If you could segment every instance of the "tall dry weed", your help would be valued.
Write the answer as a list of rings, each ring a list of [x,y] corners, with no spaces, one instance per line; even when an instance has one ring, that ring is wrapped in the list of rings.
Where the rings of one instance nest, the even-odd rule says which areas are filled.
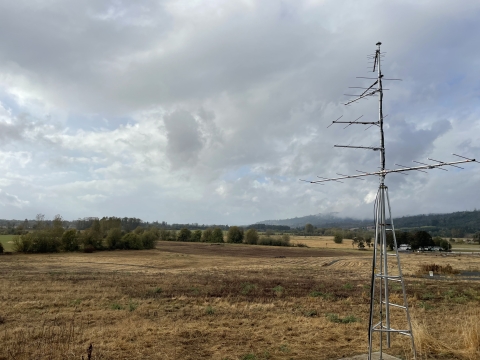
[[[101,356],[92,356],[93,347],[86,350],[78,341],[79,335],[85,331],[85,324],[76,322],[74,318],[69,321],[61,321],[45,322],[42,327],[34,328],[12,329],[11,331],[5,330],[0,337],[0,341],[5,344],[0,353],[0,358],[20,360],[41,359],[78,359],[81,355],[86,354],[89,359],[100,359]]]
[[[440,336],[436,336],[429,329],[431,328],[424,319],[422,322],[412,321],[412,324],[417,351],[420,359],[429,359],[433,357],[443,357],[471,360],[480,359],[480,310],[469,310],[464,314],[459,316],[451,315],[445,317],[444,322],[445,327],[450,329],[448,332],[442,332]]]

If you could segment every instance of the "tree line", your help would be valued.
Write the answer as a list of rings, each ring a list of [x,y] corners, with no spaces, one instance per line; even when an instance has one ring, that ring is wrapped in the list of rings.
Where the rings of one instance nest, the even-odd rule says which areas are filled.
[[[220,227],[212,228],[208,228],[202,231],[198,229],[193,231],[187,228],[184,228],[179,231],[162,229],[158,231],[160,240],[167,241],[196,242],[217,243],[243,243],[253,245],[291,246],[290,241],[290,235],[286,234],[278,235],[268,232],[261,236],[256,229],[250,228],[245,231],[242,227],[235,226],[231,226],[226,233],[226,239],[222,230]]]
[[[147,227],[141,225],[141,219],[127,218],[105,217],[101,219],[93,218],[84,218],[80,224],[80,229],[72,228],[65,228],[65,222],[60,215],[56,215],[52,221],[46,221],[44,215],[38,214],[32,230],[22,229],[20,233],[13,238],[14,251],[28,253],[47,253],[63,251],[67,252],[78,251],[90,252],[102,250],[137,250],[154,248],[158,240],[167,241],[218,243],[238,243],[281,246],[290,246],[290,237],[287,233],[276,237],[273,233],[268,232],[263,236],[259,236],[257,230],[252,228],[245,231],[240,227],[234,226],[228,227],[225,238],[223,229],[219,227],[191,230],[186,227],[179,230],[170,230],[153,226]]]
[[[65,229],[63,225],[63,220],[60,215],[56,215],[52,221],[46,222],[43,216],[37,216],[35,229],[31,231],[26,231],[20,235],[15,236],[13,240],[15,251],[27,253],[44,253],[64,251],[78,251],[91,252],[101,250],[113,250],[117,249],[132,250],[150,249],[155,247],[155,243],[160,237],[159,230],[153,227],[149,228],[143,228],[138,226],[132,231],[128,231],[122,230],[122,226],[121,219],[115,218],[109,218],[95,219],[91,222],[91,226],[83,230],[71,229]]]
[[[409,245],[412,250],[424,249],[430,247],[436,246],[440,247],[445,251],[449,251],[452,247],[451,243],[453,239],[448,240],[438,236],[433,238],[427,231],[421,231],[409,232],[396,230],[395,233],[395,237],[398,247],[403,244]],[[362,235],[354,236],[352,239],[352,246],[362,250],[366,248],[367,245],[369,248],[375,244],[374,235],[375,234],[367,232]],[[387,232],[386,235],[387,246],[389,250],[394,250],[394,238],[392,232]],[[334,236],[334,243],[342,243],[345,236],[341,231],[337,231]]]
[[[450,250],[452,246],[450,241],[439,236],[433,237],[426,231],[421,230],[413,232],[399,231],[395,231],[395,237],[397,242],[397,246],[404,244],[409,245],[412,250],[417,250],[422,248],[426,248],[434,246],[439,246],[445,251]],[[387,245],[392,251],[393,247],[393,235],[390,231],[387,234]]]

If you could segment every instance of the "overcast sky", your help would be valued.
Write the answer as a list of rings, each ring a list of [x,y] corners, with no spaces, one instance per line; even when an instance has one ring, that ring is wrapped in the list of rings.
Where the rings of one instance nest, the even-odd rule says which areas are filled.
[[[0,0],[0,218],[34,218],[38,212],[51,219],[57,213],[70,220],[88,216],[129,216],[151,221],[246,224],[264,220],[333,212],[358,218],[372,217],[374,195],[379,184],[376,178],[365,181],[353,180],[321,186],[303,183],[298,180],[378,169],[379,152],[333,148],[334,144],[378,146],[378,128],[328,126],[335,118],[377,120],[378,104],[376,97],[347,108],[343,104],[356,86],[371,85],[355,76],[371,76],[367,56],[375,51],[377,40],[382,42],[384,77],[404,79],[386,83],[384,102],[387,168],[395,167],[394,163],[413,166],[412,160],[425,161],[427,157],[448,161],[456,160],[451,152],[480,159],[480,1],[422,0],[357,1],[322,0],[200,1]],[[389,175],[387,179],[394,216],[448,212],[480,208],[480,164],[465,164],[465,170],[430,170],[429,174]]]

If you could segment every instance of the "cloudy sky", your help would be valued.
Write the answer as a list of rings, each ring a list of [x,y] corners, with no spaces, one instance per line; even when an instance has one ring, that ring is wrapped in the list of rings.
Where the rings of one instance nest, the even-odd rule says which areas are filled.
[[[378,152],[333,148],[333,144],[378,145],[377,128],[327,126],[342,114],[344,120],[377,119],[378,103],[373,98],[345,108],[349,86],[371,85],[355,76],[371,76],[367,56],[375,51],[375,43],[382,40],[382,70],[386,77],[404,79],[386,83],[384,102],[387,166],[415,165],[412,160],[425,161],[428,156],[446,161],[456,160],[451,153],[480,158],[480,2],[473,0],[454,1],[432,0],[346,1],[332,0],[223,0],[193,1],[1,0],[0,11],[0,218],[33,218],[40,212],[51,218],[57,213],[68,219],[90,216],[135,216],[147,221],[247,224],[266,219],[275,219],[331,212],[359,218],[371,217],[378,178],[319,186],[302,183],[297,179],[376,170],[379,165]],[[480,164],[466,164],[464,170],[432,170],[427,174],[391,175],[386,177],[395,216],[470,210],[480,206]]]

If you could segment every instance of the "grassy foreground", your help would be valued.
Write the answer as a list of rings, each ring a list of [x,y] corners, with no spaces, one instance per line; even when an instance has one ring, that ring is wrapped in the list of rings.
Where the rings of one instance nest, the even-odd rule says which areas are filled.
[[[281,248],[239,245],[182,244],[161,242],[155,250],[100,252],[91,254],[75,253],[32,255],[17,254],[0,257],[0,359],[76,359],[87,358],[87,347],[93,343],[92,359],[336,359],[366,352],[369,288],[370,252],[308,248]],[[475,257],[445,257],[432,255],[402,254],[407,283],[409,303],[412,309],[418,350],[422,359],[479,359],[480,352],[480,282],[465,282],[453,277],[435,281],[416,276],[420,265],[429,263],[448,264],[458,270],[479,271],[480,261]],[[387,352],[409,360],[410,355],[408,338],[394,336],[392,347]],[[394,318],[400,325],[403,321],[403,314],[399,312]]]

